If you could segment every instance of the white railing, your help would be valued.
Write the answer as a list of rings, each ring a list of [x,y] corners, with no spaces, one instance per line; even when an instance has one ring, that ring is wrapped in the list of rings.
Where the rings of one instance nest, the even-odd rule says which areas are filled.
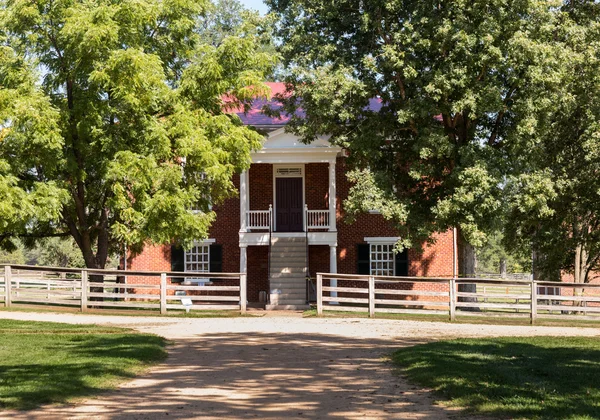
[[[252,229],[269,229],[272,225],[272,205],[269,205],[269,210],[252,210],[246,212],[247,222],[247,228]]]
[[[79,307],[82,313],[90,308],[154,309],[159,310],[161,314],[166,314],[168,309],[183,310],[240,310],[243,314],[246,310],[246,273],[202,273],[203,277],[210,278],[211,282],[201,285],[193,285],[187,281],[179,283],[185,279],[189,280],[198,277],[198,273],[82,269],[7,265],[3,267],[3,272],[0,278],[0,299],[7,308],[17,303],[60,305]]]
[[[367,312],[371,317],[378,313],[395,313],[447,315],[452,322],[458,316],[472,316],[527,317],[533,325],[538,318],[582,319],[600,321],[600,284],[582,284],[563,282],[457,278],[398,277],[317,273],[317,312],[320,316],[324,310]],[[335,287],[331,280],[336,280]]]
[[[307,229],[329,229],[330,225],[329,220],[329,210],[309,210],[307,205],[306,207],[305,205]]]

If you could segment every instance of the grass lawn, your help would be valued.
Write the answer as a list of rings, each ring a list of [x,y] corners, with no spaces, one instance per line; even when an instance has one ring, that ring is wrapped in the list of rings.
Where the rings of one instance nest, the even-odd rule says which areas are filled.
[[[160,337],[148,334],[142,334],[126,329],[83,325],[5,320],[0,320],[0,408],[30,409],[46,403],[64,403],[79,397],[89,396],[113,388],[122,381],[131,378],[151,364],[159,362],[166,357],[165,347],[166,341]]]
[[[393,361],[410,381],[432,389],[444,398],[449,405],[463,407],[470,413],[521,419],[600,419],[600,339],[579,337],[532,337],[519,338],[462,339],[429,343],[399,350],[393,354]]]
[[[390,319],[415,321],[438,322],[458,324],[510,325],[521,326],[530,325],[530,320],[528,316],[516,317],[500,316],[482,316],[464,315],[457,313],[456,321],[450,322],[448,315],[426,314],[412,314],[376,313],[375,319]],[[538,318],[535,324],[537,326],[576,327],[586,328],[584,327],[596,328],[600,328],[600,316],[597,321],[573,318],[562,319]],[[366,308],[364,312],[336,311],[326,310],[321,317],[334,318],[368,318],[368,312]],[[312,308],[303,312],[303,317],[318,317],[316,308]]]

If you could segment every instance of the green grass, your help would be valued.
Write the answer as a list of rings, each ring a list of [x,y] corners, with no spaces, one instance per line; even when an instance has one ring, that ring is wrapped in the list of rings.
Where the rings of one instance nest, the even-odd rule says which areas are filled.
[[[459,324],[507,325],[522,326],[530,325],[530,320],[528,315],[524,315],[520,317],[515,317],[503,316],[499,314],[495,316],[461,316],[459,311],[456,318],[452,323]],[[545,326],[593,328],[600,328],[600,317],[598,321],[572,318],[565,319],[537,318],[535,326]],[[376,313],[375,319],[387,319],[451,323],[448,315],[426,314],[412,314]],[[368,312],[365,308],[365,312],[335,311],[326,310],[321,317],[332,318],[368,318]],[[312,308],[303,312],[303,317],[318,317],[316,308]]]
[[[30,409],[46,403],[65,403],[77,398],[90,396],[113,388],[123,381],[133,377],[152,364],[163,360],[166,356],[164,339],[154,335],[137,333],[126,329],[83,325],[5,320],[0,320],[0,408],[9,409]]]
[[[393,361],[410,381],[435,390],[449,405],[465,408],[467,412],[502,418],[533,419],[600,419],[600,339],[579,337],[530,337],[521,338],[465,339],[435,342],[402,349],[393,354]]]
[[[124,316],[139,317],[153,316],[181,318],[223,318],[246,317],[256,317],[258,313],[252,313],[240,314],[240,310],[203,310],[191,311],[187,313],[183,310],[169,310],[166,315],[160,315],[159,310],[152,310],[136,308],[116,308],[98,309],[90,308],[83,314],[86,315]],[[13,312],[52,313],[65,313],[81,314],[79,307],[41,304],[31,304],[13,304],[10,308],[0,306],[0,311]]]

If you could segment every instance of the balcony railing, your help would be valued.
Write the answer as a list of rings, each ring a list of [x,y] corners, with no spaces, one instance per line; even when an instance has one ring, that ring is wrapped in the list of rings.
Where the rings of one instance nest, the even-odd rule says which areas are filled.
[[[330,225],[329,220],[329,210],[309,210],[307,205],[305,209],[306,213],[306,224],[308,229],[329,229]]]
[[[255,210],[247,211],[246,218],[247,216],[247,227],[251,229],[269,229],[272,225],[272,205],[270,205],[268,210]]]
[[[271,204],[268,210],[251,210],[246,212],[246,224],[248,229],[265,230],[273,229],[274,225],[273,220],[273,209]],[[330,214],[329,210],[309,210],[307,206],[305,206],[304,225],[304,231],[311,229],[321,229],[325,230],[330,228]]]

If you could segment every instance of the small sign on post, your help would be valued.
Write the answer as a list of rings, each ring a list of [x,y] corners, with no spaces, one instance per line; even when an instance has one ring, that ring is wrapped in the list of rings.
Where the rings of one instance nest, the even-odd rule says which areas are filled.
[[[182,298],[181,301],[182,305],[185,307],[186,313],[189,313],[193,303],[191,298]]]

